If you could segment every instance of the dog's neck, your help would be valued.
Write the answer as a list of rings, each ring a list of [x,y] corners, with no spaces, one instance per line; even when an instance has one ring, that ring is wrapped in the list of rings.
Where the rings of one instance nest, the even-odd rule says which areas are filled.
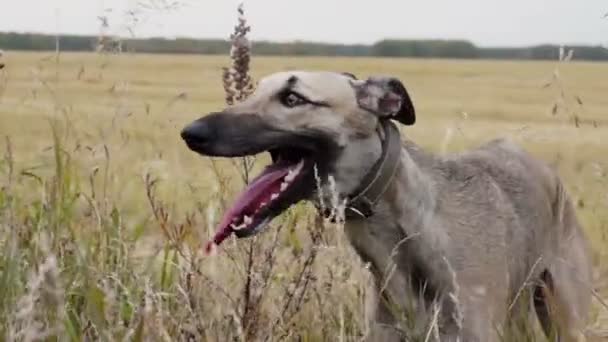
[[[399,165],[401,157],[401,140],[398,128],[390,121],[381,121],[377,129],[378,137],[381,142],[380,155],[370,169],[361,180],[354,192],[351,192],[348,198],[345,210],[346,219],[359,218],[367,218],[373,215],[375,206],[390,185]]]
[[[435,161],[432,155],[426,153],[411,141],[406,140],[403,144],[400,161],[395,175],[386,191],[381,197],[377,205],[378,210],[389,210],[388,214],[393,218],[399,222],[409,222],[413,229],[423,225],[435,209],[437,192],[436,185],[436,181],[429,176],[430,172],[426,172],[427,168],[432,168]]]
[[[374,136],[359,148],[350,148],[362,154],[354,158],[345,158],[351,160],[376,161],[365,165],[366,169],[364,174],[359,173],[358,178],[353,175],[338,178],[338,184],[343,186],[348,184],[344,180],[351,179],[350,189],[345,214],[346,220],[355,220],[366,219],[376,215],[378,211],[386,211],[389,207],[393,217],[397,217],[395,213],[406,213],[410,222],[423,213],[427,213],[434,206],[435,198],[435,192],[433,181],[425,170],[433,165],[435,159],[410,141],[402,142],[397,128],[390,122],[386,122],[378,129],[378,135]],[[357,186],[353,188],[352,179],[357,179]],[[341,171],[347,171],[346,165],[342,165]]]

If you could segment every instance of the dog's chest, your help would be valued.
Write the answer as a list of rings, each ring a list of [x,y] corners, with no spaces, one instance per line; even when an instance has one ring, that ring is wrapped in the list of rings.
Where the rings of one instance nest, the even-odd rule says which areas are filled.
[[[404,291],[410,286],[407,286],[407,275],[402,272],[406,267],[400,242],[404,239],[403,231],[397,226],[392,226],[388,224],[378,224],[377,222],[356,221],[345,224],[345,231],[350,243],[363,262],[367,264],[375,279],[377,286],[382,287],[398,296],[403,296],[407,294]]]
[[[371,263],[375,266],[379,266],[386,263],[391,256],[391,246],[395,246],[400,241],[400,235],[396,228],[388,226],[384,226],[380,228],[377,224],[370,223],[366,220],[354,220],[345,224],[345,231],[348,239],[352,246],[365,263]]]

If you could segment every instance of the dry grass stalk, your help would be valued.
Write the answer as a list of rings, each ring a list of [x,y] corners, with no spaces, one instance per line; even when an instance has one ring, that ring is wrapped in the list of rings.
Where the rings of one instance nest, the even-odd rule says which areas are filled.
[[[226,103],[230,105],[243,100],[249,96],[254,90],[253,81],[249,75],[249,66],[251,58],[251,44],[247,37],[247,33],[252,29],[247,24],[244,12],[243,4],[239,4],[238,9],[238,24],[234,27],[234,31],[230,37],[232,47],[231,48],[230,55],[232,62],[232,66],[223,68],[223,83],[226,96]]]
[[[1,99],[3,95],[6,88],[7,83],[7,79],[5,67],[4,58],[4,53],[1,49],[0,52],[0,99]]]
[[[225,93],[225,102],[229,105],[242,101],[248,97],[254,90],[254,83],[249,74],[251,57],[251,44],[247,37],[251,29],[246,20],[243,4],[240,4],[237,9],[238,17],[238,23],[234,28],[234,30],[230,37],[231,44],[230,57],[232,63],[230,67],[224,67],[222,76],[223,86]],[[242,179],[245,183],[249,183],[250,173],[255,163],[255,158],[251,157],[245,157],[241,159],[240,171]]]
[[[58,262],[56,257],[50,250],[47,234],[40,234],[37,243],[41,253],[45,256],[37,271],[30,274],[25,293],[18,301],[18,310],[14,315],[12,323],[11,340],[34,341],[52,339],[62,334],[63,328],[61,322],[63,318],[64,296],[64,289],[61,285]]]
[[[119,37],[115,36],[109,34],[109,18],[106,14],[97,17],[100,23],[100,31],[98,35],[95,50],[98,53],[122,53],[122,41]]]
[[[574,50],[572,49],[567,50],[562,46],[559,51],[558,62],[549,81],[543,85],[543,88],[555,87],[558,93],[558,95],[551,107],[551,115],[555,116],[561,113],[566,114],[573,125],[578,128],[585,122],[580,115],[585,111],[583,99],[578,95],[569,96],[563,79],[560,72],[560,65],[571,62],[574,56]],[[597,127],[598,123],[593,120],[588,122],[592,126]]]

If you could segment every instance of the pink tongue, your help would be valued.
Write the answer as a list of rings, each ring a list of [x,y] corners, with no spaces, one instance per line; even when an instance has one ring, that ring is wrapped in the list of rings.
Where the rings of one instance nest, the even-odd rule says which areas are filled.
[[[267,194],[269,188],[282,178],[288,174],[289,167],[268,169],[264,170],[260,176],[253,180],[239,196],[231,208],[225,214],[219,225],[213,240],[213,244],[218,245],[220,244],[233,233],[233,229],[229,226],[233,222],[234,218],[241,218],[246,214],[252,215],[247,210],[255,210],[264,194]],[[207,246],[208,253],[212,249],[212,243]]]

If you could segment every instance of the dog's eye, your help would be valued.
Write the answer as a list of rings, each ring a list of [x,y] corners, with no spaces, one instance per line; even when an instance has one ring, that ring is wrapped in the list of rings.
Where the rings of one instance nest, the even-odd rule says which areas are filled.
[[[293,92],[287,91],[289,92],[284,92],[280,97],[280,102],[285,106],[291,108],[298,106],[303,105],[308,103],[308,101],[298,94]]]

